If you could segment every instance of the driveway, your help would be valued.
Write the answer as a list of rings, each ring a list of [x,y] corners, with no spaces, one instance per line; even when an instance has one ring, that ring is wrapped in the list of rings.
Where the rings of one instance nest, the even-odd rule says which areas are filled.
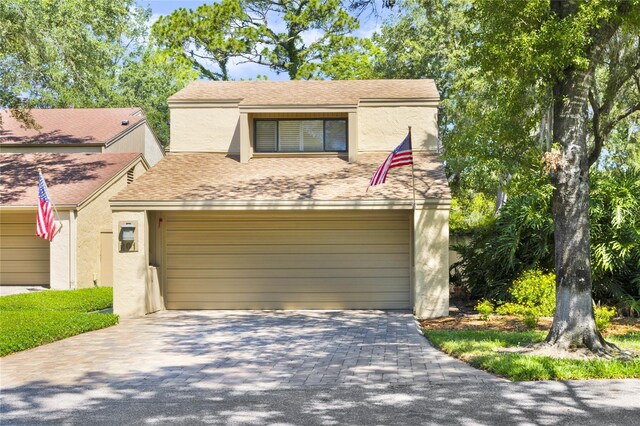
[[[470,367],[435,350],[417,331],[413,318],[407,313],[368,311],[316,312],[170,311],[124,321],[118,326],[82,335],[3,358],[0,362],[2,423],[129,424],[199,423],[220,424],[303,424],[476,423],[507,424],[523,422],[597,424],[615,419],[618,424],[635,421],[640,409],[636,396],[640,390],[640,381],[602,381],[586,386],[582,382],[513,384]]]

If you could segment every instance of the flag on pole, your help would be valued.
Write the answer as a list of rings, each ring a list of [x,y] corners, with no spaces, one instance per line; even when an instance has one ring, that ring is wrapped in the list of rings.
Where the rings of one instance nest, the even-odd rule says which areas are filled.
[[[395,148],[380,167],[377,170],[372,177],[369,183],[369,187],[385,183],[388,172],[392,168],[413,164],[412,148],[411,141],[411,133],[409,133],[402,143]]]
[[[36,236],[46,239],[50,241],[53,239],[56,229],[56,225],[54,221],[53,206],[49,196],[47,187],[43,176],[41,172],[39,172],[38,187],[38,191],[39,201],[37,213],[37,227]]]

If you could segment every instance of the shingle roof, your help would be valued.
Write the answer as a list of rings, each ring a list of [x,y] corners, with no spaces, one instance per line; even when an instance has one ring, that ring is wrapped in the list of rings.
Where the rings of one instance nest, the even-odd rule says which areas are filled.
[[[42,172],[48,187],[51,200],[57,205],[75,205],[79,204],[110,179],[119,173],[141,155],[137,153],[106,153],[84,154],[40,153],[36,154],[0,154],[0,206],[16,206],[37,207],[38,199],[37,185],[38,179],[38,168],[42,168]]]
[[[408,200],[412,199],[411,180],[411,166],[391,169],[386,184],[371,188],[366,192],[369,179],[388,154],[384,153],[374,153],[358,154],[358,163],[350,163],[340,158],[254,158],[244,164],[223,154],[209,153],[173,153],[166,157],[116,196],[113,200],[128,201],[303,201]],[[415,153],[416,197],[421,198],[449,198],[450,194],[442,163],[433,153]]]
[[[168,101],[189,100],[217,100],[222,101],[239,100],[241,105],[356,105],[362,99],[389,99],[402,100],[421,99],[438,100],[439,96],[434,81],[429,79],[421,80],[351,80],[329,81],[314,80],[298,81],[221,81],[211,82],[199,81],[193,82],[183,89],[170,97]]]
[[[139,108],[70,108],[68,109],[32,109],[31,113],[40,129],[25,129],[23,124],[11,116],[7,110],[0,110],[2,125],[0,129],[0,144],[76,144],[93,143],[104,144],[141,121],[146,119]],[[122,120],[129,120],[129,125],[123,125]]]

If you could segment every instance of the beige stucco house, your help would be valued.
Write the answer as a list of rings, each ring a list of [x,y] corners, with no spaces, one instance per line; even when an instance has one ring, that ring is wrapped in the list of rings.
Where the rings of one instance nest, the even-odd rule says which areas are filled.
[[[419,318],[448,315],[448,228],[450,195],[445,174],[437,152],[437,111],[439,96],[433,80],[378,80],[374,81],[194,82],[168,99],[171,112],[171,150],[164,159],[112,199],[113,234],[125,241],[114,241],[114,311],[125,316],[143,315],[159,309],[412,309]],[[386,184],[367,189],[369,179],[394,147],[404,139],[411,125],[415,167],[415,189],[410,166],[391,169]]]
[[[112,284],[111,213],[108,200],[149,167],[164,158],[164,150],[147,124],[146,119],[139,108],[72,109],[32,109],[31,114],[38,128],[27,128],[6,110],[0,111],[1,124],[0,129],[0,285],[43,285],[57,290]],[[38,168],[41,168],[49,187],[51,198],[57,208],[59,232],[50,243],[35,236],[36,220]]]
[[[55,289],[68,289],[90,287],[95,284],[105,286],[112,285],[112,227],[109,200],[149,168],[140,153],[70,154],[39,153],[35,154],[0,154],[0,285],[43,285]],[[50,197],[56,206],[56,224],[59,230],[51,242],[35,237],[38,196],[37,180],[39,167],[47,181]]]
[[[60,109],[32,109],[30,112],[38,128],[26,128],[23,123],[17,120],[6,110],[0,110],[0,153],[104,153],[135,152],[143,154],[145,160],[151,167],[164,157],[164,149],[148,124],[145,116],[140,108],[65,108]]]

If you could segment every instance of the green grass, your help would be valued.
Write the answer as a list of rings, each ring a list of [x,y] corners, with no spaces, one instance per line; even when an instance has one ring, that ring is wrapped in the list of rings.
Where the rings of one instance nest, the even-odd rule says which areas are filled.
[[[107,308],[112,306],[112,288],[92,288],[90,289],[58,291],[51,290],[18,295],[0,297],[0,356],[31,348],[86,332],[107,327],[118,323],[118,315],[89,312]]]
[[[494,349],[526,345],[544,340],[545,332],[510,332],[486,330],[469,330],[453,331],[427,330],[424,335],[437,347],[447,353],[465,361],[474,366],[514,381],[537,380],[600,379],[627,378],[640,378],[640,357],[629,361],[615,360],[589,360],[555,359],[549,357],[495,352]],[[640,333],[634,332],[623,336],[611,337],[607,340],[623,348],[640,349]]]

